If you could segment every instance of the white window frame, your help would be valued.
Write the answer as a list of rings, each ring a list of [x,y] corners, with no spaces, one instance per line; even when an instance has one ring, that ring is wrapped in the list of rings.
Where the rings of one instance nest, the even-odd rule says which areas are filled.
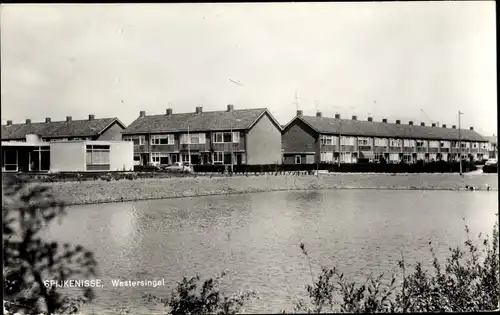
[[[128,136],[130,135],[125,135],[127,136],[123,136],[122,139],[124,141],[129,141],[133,142],[134,140],[138,140],[138,144],[136,145],[144,145],[146,141],[144,135],[134,135]],[[85,139],[88,140],[92,140],[89,138]]]
[[[111,156],[110,149],[110,145],[87,145],[86,148],[86,165],[110,165],[110,159],[111,161],[110,154]],[[96,163],[94,161],[94,154],[96,155],[100,155],[101,161],[100,161]],[[88,153],[90,153],[90,164],[89,162],[88,157]],[[107,156],[107,160],[106,159],[102,159],[103,156]],[[106,148],[98,148],[100,147],[108,147]],[[107,155],[105,154],[103,155],[102,153],[107,153]]]
[[[153,145],[174,145],[175,143],[175,139],[173,134],[163,134],[159,135],[151,135],[150,144]],[[167,139],[167,143],[161,143],[162,138],[163,139]]]
[[[320,139],[321,145],[334,145],[334,141],[333,136],[325,135],[321,135]]]
[[[232,133],[232,143],[239,143],[240,141],[240,132],[238,131],[236,131]]]
[[[214,164],[223,164],[224,162],[224,152],[222,151],[216,151],[218,152],[214,152],[213,161]]]
[[[416,141],[413,139],[404,139],[403,142],[403,146],[407,148],[414,148],[416,145]]]
[[[230,131],[225,131],[227,132],[215,132],[213,135],[213,143],[221,144],[224,143],[239,143],[240,141],[240,133],[239,131],[235,131],[231,133]],[[224,136],[228,134],[232,135],[231,136],[231,140],[227,142],[224,141]],[[220,139],[216,139],[219,137],[220,137]]]
[[[390,139],[389,140],[389,146],[392,147],[401,147],[401,139],[398,139],[392,138]]]
[[[302,164],[301,161],[302,163],[302,159],[301,155],[295,155],[294,160],[295,160],[295,164]]]
[[[371,146],[371,138],[363,137],[358,137],[357,142],[358,140],[358,146]]]
[[[341,136],[340,142],[341,140],[341,145],[350,146],[354,146],[355,144],[355,137],[345,136]]]
[[[377,138],[373,139],[375,140],[375,146],[378,147],[387,147],[387,138]]]

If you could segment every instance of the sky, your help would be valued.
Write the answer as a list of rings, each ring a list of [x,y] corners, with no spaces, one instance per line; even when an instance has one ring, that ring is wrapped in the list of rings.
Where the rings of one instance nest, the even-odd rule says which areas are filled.
[[[301,109],[305,115],[315,115],[317,110],[330,117],[339,112],[344,119],[355,115],[363,121],[370,115],[378,122],[382,119],[458,125],[458,111],[464,112],[460,120],[464,129],[472,126],[483,135],[497,134],[496,51],[495,2],[448,2],[376,2],[322,3],[112,4],[86,5],[82,4],[2,5],[0,13],[1,45],[1,111],[2,125],[9,119],[21,124],[28,117],[34,122],[50,117],[55,121],[71,116],[75,119],[86,119],[90,113],[100,117],[117,117],[127,125],[137,118],[142,109],[148,114],[163,114],[169,106],[176,113],[194,111],[196,106],[203,106],[203,111],[224,110],[228,104],[234,104],[235,109],[267,107],[280,123],[285,124]]]

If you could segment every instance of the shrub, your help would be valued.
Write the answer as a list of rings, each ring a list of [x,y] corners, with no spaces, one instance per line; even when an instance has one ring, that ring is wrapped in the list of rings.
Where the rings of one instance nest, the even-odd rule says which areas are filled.
[[[74,298],[65,297],[58,292],[55,287],[45,287],[43,278],[52,280],[61,281],[78,277],[87,278],[94,275],[96,264],[92,253],[79,246],[63,245],[53,242],[44,241],[38,234],[44,227],[65,214],[64,205],[53,197],[49,188],[19,181],[4,181],[3,185],[2,212],[2,220],[4,245],[3,249],[4,307],[5,311],[14,313],[19,312],[30,314],[38,314],[43,311],[52,314],[56,312],[66,312],[73,313],[81,303],[89,302],[93,297],[93,291],[89,288],[84,289],[82,295]]]
[[[396,277],[394,275],[388,284],[383,281],[383,275],[376,278],[369,277],[365,283],[359,286],[348,280],[334,268],[322,268],[321,273],[317,278],[313,277],[310,259],[304,245],[300,244],[302,252],[308,260],[311,272],[312,284],[306,287],[309,298],[309,304],[300,299],[295,306],[295,311],[312,313],[329,312],[431,312],[468,312],[489,311],[498,309],[500,292],[499,283],[499,260],[498,245],[499,241],[498,222],[495,222],[492,240],[478,236],[480,243],[477,247],[470,238],[468,226],[464,225],[468,237],[464,244],[466,249],[456,248],[450,248],[450,253],[443,268],[437,259],[431,242],[429,242],[430,252],[433,258],[432,273],[424,269],[421,263],[417,263],[412,273],[406,275],[407,266],[402,256],[399,266],[403,274],[401,286],[395,286]]]
[[[497,164],[491,164],[489,165],[484,165],[482,169],[483,173],[498,173],[498,169]]]
[[[198,289],[198,284],[200,280],[199,276],[188,278],[184,277],[172,294],[170,298],[160,298],[150,294],[142,295],[146,301],[162,305],[168,308],[170,314],[184,314],[189,315],[194,314],[198,315],[213,314],[234,314],[239,313],[245,302],[255,296],[255,292],[245,292],[228,297],[221,293],[219,289],[220,281],[225,275],[224,271],[219,278],[209,279],[204,281],[200,289]]]

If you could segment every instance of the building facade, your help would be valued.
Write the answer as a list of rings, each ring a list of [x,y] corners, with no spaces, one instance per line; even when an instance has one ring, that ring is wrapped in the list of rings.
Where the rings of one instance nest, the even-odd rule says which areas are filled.
[[[484,137],[488,140],[488,148],[489,158],[492,159],[498,159],[498,153],[497,136],[493,135],[493,136]]]
[[[133,171],[133,146],[130,142],[118,141],[102,141],[84,140],[62,141],[53,141],[47,142],[42,140],[40,136],[35,134],[28,134],[25,141],[12,141],[2,142],[1,165],[3,172],[76,172],[103,171]]]
[[[281,163],[281,127],[267,109],[251,109],[235,110],[233,105],[228,105],[226,111],[219,111],[203,112],[202,107],[196,107],[195,112],[189,113],[174,114],[172,109],[167,109],[166,114],[147,116],[145,112],[141,111],[139,116],[123,133],[123,140],[134,142],[134,160],[136,164],[168,165],[181,161],[193,164],[264,164]]]
[[[95,115],[89,115],[88,120],[73,120],[70,115],[63,121],[52,122],[48,117],[44,123],[33,123],[28,118],[24,124],[14,124],[8,120],[6,125],[2,125],[2,153],[0,154],[2,171],[9,172],[53,172],[112,171],[133,170],[133,146],[128,142],[122,142],[122,132],[125,127],[117,118],[109,118],[95,119]]]
[[[420,160],[426,162],[443,160],[448,161],[459,161],[461,152],[462,159],[471,161],[489,158],[488,141],[471,128],[467,130],[458,130],[455,125],[448,129],[446,125],[438,127],[434,124],[429,127],[424,124],[414,125],[412,121],[402,125],[400,119],[391,124],[385,119],[380,122],[376,122],[370,117],[365,121],[359,121],[355,115],[350,120],[341,118],[337,113],[334,118],[324,117],[319,111],[316,116],[304,116],[299,109],[296,117],[283,128],[282,144],[283,148],[283,163],[288,164],[315,163],[355,163],[359,161],[376,162],[384,160],[389,163],[414,163]]]

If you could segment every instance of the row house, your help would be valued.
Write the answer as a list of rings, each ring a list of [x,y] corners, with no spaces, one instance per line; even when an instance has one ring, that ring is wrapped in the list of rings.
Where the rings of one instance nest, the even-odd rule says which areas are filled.
[[[43,122],[31,122],[31,119],[26,119],[26,123],[14,124],[9,120],[6,125],[2,125],[1,129],[2,151],[0,156],[2,171],[9,172],[72,172],[133,170],[133,146],[126,142],[121,141],[121,133],[126,127],[116,118],[108,118],[96,119],[94,115],[89,115],[89,119],[81,120],[72,120],[71,116],[67,117],[65,121],[51,121],[50,117]]]
[[[226,110],[205,112],[201,106],[196,107],[195,112],[174,114],[171,108],[167,109],[165,114],[159,115],[146,115],[145,111],[141,111],[139,116],[123,133],[123,140],[134,142],[134,160],[136,164],[169,165],[181,161],[193,164],[269,164],[280,163],[281,157],[281,126],[266,108],[234,110],[234,106],[230,104]]]
[[[287,164],[314,163],[318,162],[335,163],[355,163],[360,160],[371,161],[379,161],[383,159],[391,163],[398,163],[402,161],[413,163],[417,161],[459,160],[461,151],[463,159],[475,160],[488,158],[487,141],[471,128],[467,130],[458,130],[454,124],[450,129],[445,126],[438,127],[434,124],[427,126],[423,123],[416,125],[411,121],[403,125],[399,119],[390,124],[385,118],[380,122],[374,122],[372,118],[368,117],[367,121],[359,121],[355,115],[350,119],[342,119],[338,113],[334,118],[325,117],[319,112],[314,116],[304,116],[303,112],[299,110],[296,117],[283,127],[282,145],[283,149],[283,162]]]
[[[488,152],[489,158],[493,159],[497,159],[498,157],[498,151],[497,140],[497,136],[493,135],[494,136],[490,136],[484,137],[488,140],[488,144],[482,143],[481,142],[481,146],[485,145],[484,146]]]

